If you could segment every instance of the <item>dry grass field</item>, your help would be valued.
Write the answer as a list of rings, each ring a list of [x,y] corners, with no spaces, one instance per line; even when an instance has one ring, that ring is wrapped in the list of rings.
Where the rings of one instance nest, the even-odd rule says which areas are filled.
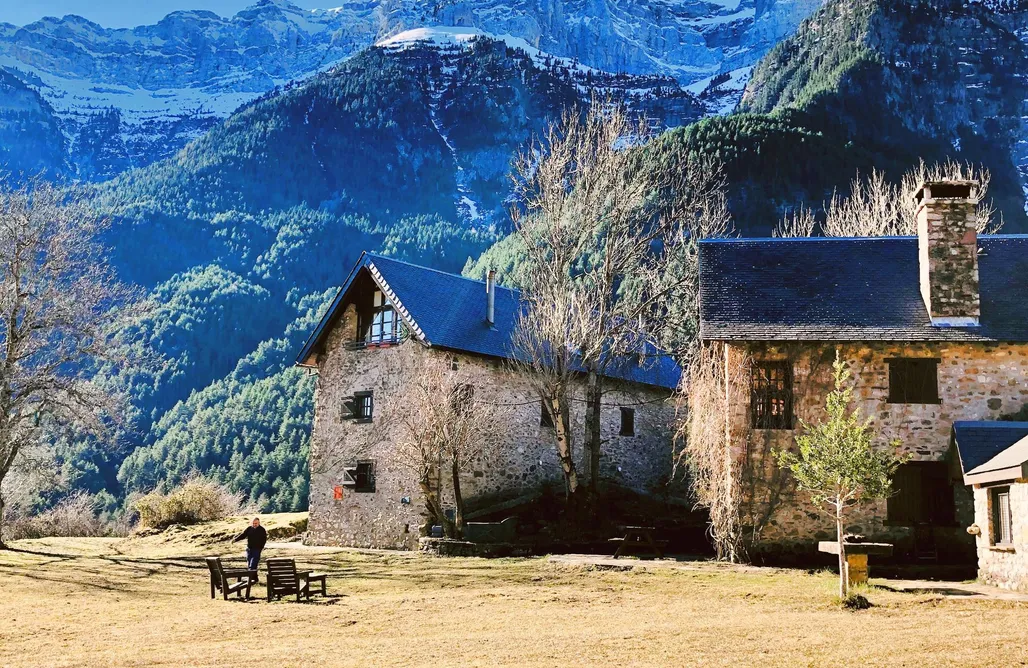
[[[304,548],[298,545],[268,548],[271,556],[293,556],[304,565],[329,572],[330,597],[309,603],[210,600],[203,554],[220,553],[239,561],[241,550],[220,539],[243,524],[243,519],[214,530],[186,530],[166,536],[124,539],[49,539],[16,543],[16,551],[0,552],[0,666],[331,666],[836,665],[1025,665],[1028,661],[1028,603],[974,599],[952,599],[873,588],[866,593],[876,607],[858,613],[841,609],[833,599],[835,581],[831,574],[699,564],[693,569],[600,570],[552,563],[545,559],[439,559],[410,554]]]

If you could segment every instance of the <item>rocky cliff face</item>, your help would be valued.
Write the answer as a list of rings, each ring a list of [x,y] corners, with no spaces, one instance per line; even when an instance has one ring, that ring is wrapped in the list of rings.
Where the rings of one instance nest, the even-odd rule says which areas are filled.
[[[228,19],[206,11],[179,11],[151,26],[111,30],[77,17],[50,18],[22,27],[0,24],[0,67],[40,94],[58,116],[68,153],[62,164],[79,177],[98,180],[165,158],[227,117],[234,109],[275,88],[312,75],[380,41],[412,29],[429,26],[452,26],[521,39],[534,48],[610,73],[669,76],[703,97],[709,113],[733,109],[751,66],[819,4],[821,0],[569,0],[430,0],[350,0],[332,10],[303,10],[285,0],[262,0]]]
[[[65,148],[58,121],[52,109],[34,90],[19,79],[0,70],[0,176],[5,172],[16,174],[37,172],[41,170],[64,171],[64,159]]]
[[[923,0],[917,4],[892,0],[832,0],[801,25],[796,35],[778,44],[755,69],[741,101],[740,110],[764,113],[792,109],[812,112],[845,126],[850,136],[865,145],[890,146],[894,155],[905,151],[928,158],[947,158],[984,164],[993,172],[992,192],[1009,222],[1022,226],[1028,181],[1028,127],[1025,123],[1028,94],[1028,12],[1004,1],[967,4],[954,0]]]

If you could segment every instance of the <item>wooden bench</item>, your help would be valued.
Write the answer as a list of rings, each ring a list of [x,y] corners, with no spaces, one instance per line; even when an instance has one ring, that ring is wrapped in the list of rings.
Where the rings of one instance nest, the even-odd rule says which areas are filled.
[[[208,556],[205,560],[210,573],[210,597],[215,599],[216,591],[222,592],[224,600],[228,600],[229,596],[234,593],[242,599],[244,590],[246,599],[250,598],[252,582],[256,579],[256,572],[245,569],[226,569],[222,564],[220,558]],[[232,579],[237,580],[232,583]]]
[[[266,583],[268,602],[286,595],[295,594],[298,602],[305,596],[309,601],[312,594],[312,585],[320,582],[320,594],[323,596],[327,595],[326,583],[327,575],[308,571],[297,571],[295,561],[291,559],[278,558],[266,560],[268,570]]]

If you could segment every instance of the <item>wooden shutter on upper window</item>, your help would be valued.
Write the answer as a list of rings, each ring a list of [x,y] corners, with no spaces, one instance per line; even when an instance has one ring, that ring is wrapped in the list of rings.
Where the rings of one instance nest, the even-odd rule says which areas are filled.
[[[343,400],[340,417],[341,420],[352,420],[357,419],[357,403],[354,396],[346,396]]]
[[[889,360],[889,403],[910,404],[940,404],[938,389],[938,360],[929,358],[900,358]]]

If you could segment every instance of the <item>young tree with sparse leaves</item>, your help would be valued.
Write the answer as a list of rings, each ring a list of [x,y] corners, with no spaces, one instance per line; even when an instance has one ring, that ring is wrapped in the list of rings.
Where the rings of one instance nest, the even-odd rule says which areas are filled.
[[[827,396],[824,421],[811,424],[800,421],[804,433],[796,437],[797,452],[776,451],[775,455],[783,467],[791,471],[799,490],[809,493],[812,503],[828,508],[834,515],[839,546],[840,597],[845,598],[848,592],[844,532],[846,513],[861,501],[887,498],[891,492],[891,477],[901,460],[889,451],[874,447],[876,435],[871,425],[871,418],[864,420],[857,409],[849,410],[854,394],[849,382],[851,375],[838,350],[833,366],[834,388]]]
[[[142,361],[135,354],[140,348],[119,339],[120,323],[139,316],[149,306],[139,300],[136,291],[118,281],[108,263],[104,247],[96,240],[106,225],[85,203],[38,178],[17,190],[0,185],[0,485],[26,453],[48,447],[56,430],[72,426],[78,434],[105,435],[119,421],[125,407],[124,398],[90,379],[100,364],[111,368]],[[0,520],[2,524],[4,500],[0,494]]]

